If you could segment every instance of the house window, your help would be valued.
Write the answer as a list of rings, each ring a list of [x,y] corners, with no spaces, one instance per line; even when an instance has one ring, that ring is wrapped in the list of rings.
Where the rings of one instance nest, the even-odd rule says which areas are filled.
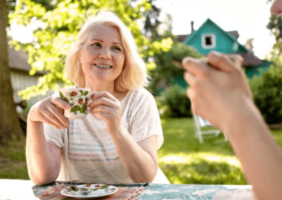
[[[215,48],[216,44],[216,38],[214,34],[203,34],[202,37],[202,47],[205,49],[210,49]]]

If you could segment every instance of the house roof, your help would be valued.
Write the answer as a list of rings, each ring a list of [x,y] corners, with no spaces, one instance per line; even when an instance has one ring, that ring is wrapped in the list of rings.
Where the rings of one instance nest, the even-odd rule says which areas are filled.
[[[21,49],[18,51],[10,47],[8,47],[9,65],[11,69],[19,70],[25,72],[29,72],[31,68],[31,67],[28,63],[28,53]],[[44,72],[40,71],[39,71],[35,74],[41,75],[45,74]]]
[[[236,37],[234,36],[238,35],[233,31],[232,30],[231,34],[225,31],[210,19],[208,18],[200,27],[196,32],[195,30],[192,34],[191,33],[189,37],[186,37],[186,38],[183,42],[187,44],[195,37],[200,30],[204,28],[206,24],[211,23],[213,25],[220,31],[225,35],[226,35],[226,37],[230,39],[234,42],[237,42],[239,46],[243,51],[248,52],[248,50],[242,45],[238,42]]]
[[[244,60],[243,65],[244,66],[249,66],[253,67],[262,65],[264,62],[264,61],[258,58],[254,55],[253,54],[248,52],[248,53],[237,52],[236,54],[237,54],[241,55]]]
[[[176,39],[181,42],[183,42],[186,38],[190,36],[192,34],[185,34],[181,35],[176,35]],[[228,33],[237,39],[239,38],[239,34],[238,31],[227,31],[227,33]]]
[[[9,47],[8,50],[9,60],[9,64],[10,68],[19,70],[24,71],[29,71],[31,68],[27,61],[28,59],[28,54],[21,49],[22,50],[17,51],[12,48]]]
[[[194,38],[198,31],[204,27],[205,27],[205,24],[210,23],[216,27],[222,32],[226,35],[226,37],[230,39],[235,42],[237,42],[239,46],[243,51],[237,52],[234,53],[242,56],[244,60],[243,65],[244,66],[253,67],[263,65],[264,61],[258,58],[252,53],[248,51],[246,47],[240,44],[237,40],[239,36],[239,35],[238,31],[229,31],[227,32],[225,31],[210,19],[208,18],[200,27],[199,29],[193,32],[189,35],[190,34],[184,35],[178,35],[176,39],[187,44],[190,41]]]

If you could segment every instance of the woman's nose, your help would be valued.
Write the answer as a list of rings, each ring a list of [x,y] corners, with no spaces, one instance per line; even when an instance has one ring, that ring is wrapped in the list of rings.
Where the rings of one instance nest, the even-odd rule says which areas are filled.
[[[108,48],[103,48],[100,53],[99,57],[106,59],[110,59],[111,58],[110,51]]]

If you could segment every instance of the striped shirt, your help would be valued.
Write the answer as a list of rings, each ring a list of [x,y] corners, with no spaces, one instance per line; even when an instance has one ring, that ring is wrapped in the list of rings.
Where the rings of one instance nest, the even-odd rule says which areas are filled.
[[[109,183],[133,183],[123,167],[118,155],[114,144],[110,136],[106,130],[106,125],[104,121],[94,117],[90,113],[83,119],[79,119],[71,120],[68,129],[59,130],[44,123],[44,130],[46,141],[52,143],[61,148],[61,167],[59,176],[57,180],[67,181],[72,180],[78,180],[86,182],[93,182],[100,183],[104,182]],[[127,94],[121,101],[121,108],[122,114],[121,118],[122,124],[136,142],[139,142],[154,135],[158,135],[158,148],[160,148],[163,142],[163,136],[160,119],[155,100],[153,96],[146,90],[143,88],[130,91]]]

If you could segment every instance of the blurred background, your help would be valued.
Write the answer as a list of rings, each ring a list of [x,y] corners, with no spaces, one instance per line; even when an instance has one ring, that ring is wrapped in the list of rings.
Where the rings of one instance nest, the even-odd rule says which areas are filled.
[[[64,61],[68,50],[75,39],[81,26],[101,9],[108,9],[116,13],[128,27],[132,33],[138,46],[139,52],[146,63],[151,82],[147,89],[155,96],[161,117],[165,141],[158,153],[159,165],[171,183],[192,184],[247,184],[241,166],[230,144],[223,134],[210,134],[203,137],[204,141],[202,145],[195,135],[197,128],[190,108],[191,104],[185,93],[188,87],[183,78],[182,59],[187,56],[198,58],[203,57],[213,50],[228,54],[240,54],[244,59],[243,68],[253,93],[255,102],[269,126],[274,137],[280,146],[282,145],[282,65],[281,55],[282,23],[281,17],[270,16],[270,3],[266,0],[228,0],[98,0],[1,0],[0,6],[3,11],[0,18],[0,30],[5,30],[7,35],[2,31],[0,35],[0,49],[8,49],[0,52],[1,65],[0,82],[1,87],[0,94],[0,178],[23,179],[29,179],[25,159],[25,148],[26,120],[30,107],[38,101],[45,98],[62,87],[73,85],[64,74]],[[207,130],[214,129],[207,126]]]

